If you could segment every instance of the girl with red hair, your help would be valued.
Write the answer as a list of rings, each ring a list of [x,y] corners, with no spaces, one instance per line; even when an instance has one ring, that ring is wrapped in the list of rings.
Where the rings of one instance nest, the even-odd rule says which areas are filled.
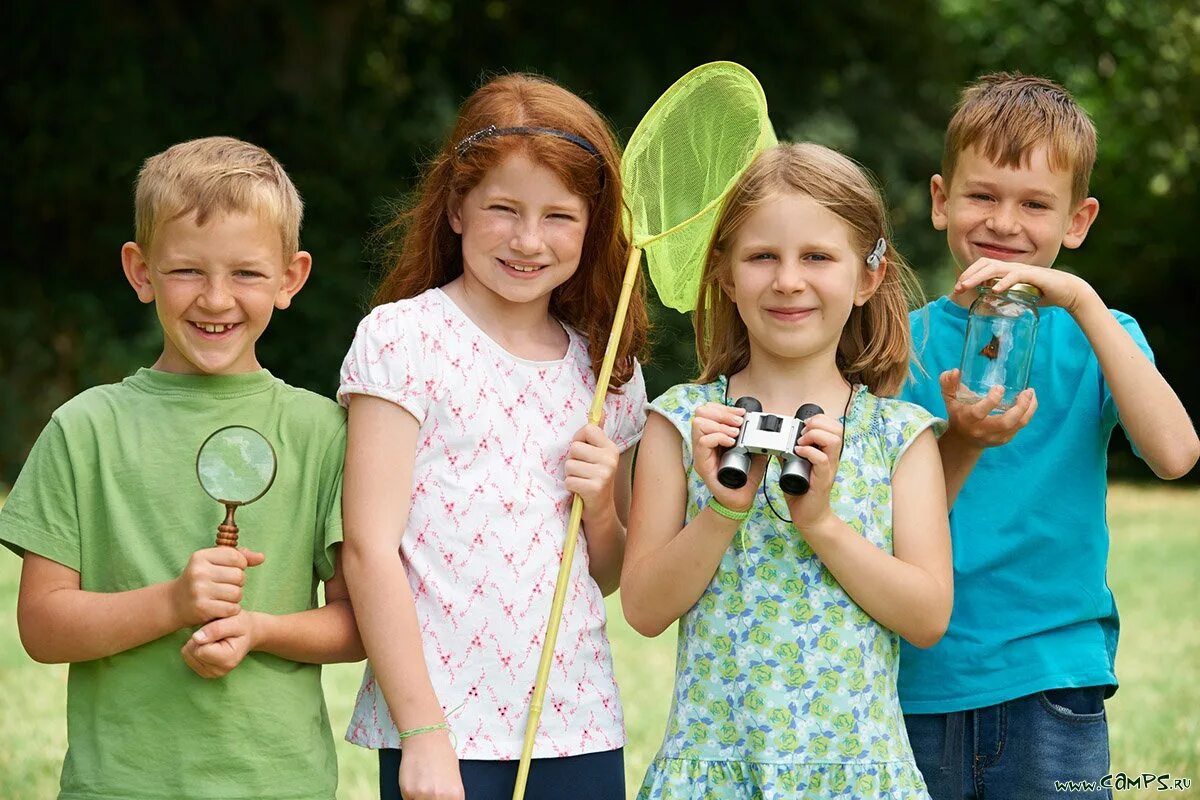
[[[603,427],[585,423],[617,301],[629,246],[623,223],[618,149],[610,128],[586,102],[546,79],[518,74],[493,79],[465,101],[449,140],[428,167],[411,208],[389,226],[400,235],[393,265],[377,290],[374,309],[361,323],[342,369],[338,399],[350,410],[344,496],[346,574],[369,661],[347,739],[380,750],[381,798],[493,798],[511,794],[573,493],[584,498],[583,547],[577,548],[526,797],[563,797],[623,798],[623,721],[605,626],[603,596],[618,588],[630,494],[631,449],[643,427],[645,387],[636,355],[645,347],[648,324],[642,286],[634,293],[606,401]]]

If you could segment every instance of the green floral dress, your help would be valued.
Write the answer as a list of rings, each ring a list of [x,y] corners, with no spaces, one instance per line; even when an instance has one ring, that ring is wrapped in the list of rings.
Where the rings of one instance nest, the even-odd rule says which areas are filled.
[[[925,785],[913,758],[897,696],[898,635],[873,620],[851,599],[791,525],[776,518],[760,496],[701,598],[680,620],[674,698],[663,744],[649,769],[638,798],[733,798],[737,800],[770,800],[776,798],[928,798]],[[861,535],[888,552],[892,550],[891,476],[902,453],[924,429],[943,424],[916,405],[875,396],[856,386],[845,424],[845,444],[830,499],[834,512]],[[706,385],[677,385],[649,405],[679,429],[688,483],[687,521],[698,514],[712,496],[692,466],[690,426],[695,408],[707,402],[727,402],[725,378]],[[778,461],[773,459],[766,484],[775,509],[787,517],[785,500],[777,485]]]

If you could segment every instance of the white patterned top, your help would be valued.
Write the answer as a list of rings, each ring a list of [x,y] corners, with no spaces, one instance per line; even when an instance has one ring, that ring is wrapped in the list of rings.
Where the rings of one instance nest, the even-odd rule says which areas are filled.
[[[444,711],[463,706],[448,719],[462,759],[505,760],[518,759],[573,497],[564,487],[566,453],[573,434],[585,424],[595,384],[584,335],[565,325],[570,341],[564,358],[554,361],[529,361],[510,354],[478,328],[440,288],[415,297],[375,308],[360,324],[342,368],[338,398],[344,405],[352,393],[375,396],[400,404],[420,422],[409,517],[399,546],[420,621],[426,664]],[[623,718],[612,665],[602,593],[589,574],[585,529],[577,547],[533,757],[560,757],[615,749],[625,744]],[[398,732],[369,663],[347,734],[349,742],[372,748],[399,748]],[[620,395],[610,393],[605,402],[605,432],[622,452],[637,442],[645,422],[645,384],[639,365]]]

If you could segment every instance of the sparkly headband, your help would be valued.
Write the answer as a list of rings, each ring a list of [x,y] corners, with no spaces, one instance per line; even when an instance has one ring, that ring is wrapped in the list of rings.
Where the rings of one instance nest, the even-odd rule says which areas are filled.
[[[562,139],[579,147],[594,157],[598,162],[603,163],[603,157],[592,143],[582,137],[562,130],[542,127],[530,127],[524,126],[499,128],[493,124],[468,135],[455,145],[455,155],[461,159],[475,144],[481,140],[498,136],[515,135],[548,135]],[[603,170],[600,171],[601,184],[603,184],[605,177]]]
[[[494,124],[470,134],[462,139],[455,147],[456,156],[462,157],[477,142],[483,139],[499,136],[512,135],[533,135],[537,134],[555,136],[576,145],[595,157],[601,158],[599,151],[588,141],[582,137],[565,131],[550,128],[521,126],[517,127],[498,128]]]

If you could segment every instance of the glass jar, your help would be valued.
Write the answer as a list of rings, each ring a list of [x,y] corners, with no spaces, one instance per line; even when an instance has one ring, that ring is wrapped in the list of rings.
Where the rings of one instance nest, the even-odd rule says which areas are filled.
[[[1018,394],[1027,387],[1034,350],[1039,317],[1037,306],[1042,294],[1037,287],[1019,282],[1000,294],[985,286],[979,287],[980,295],[970,307],[960,367],[961,375],[956,397],[960,402],[973,403],[983,399],[992,387],[998,385],[1004,387],[1004,396],[993,413],[1000,413],[1014,406]]]

